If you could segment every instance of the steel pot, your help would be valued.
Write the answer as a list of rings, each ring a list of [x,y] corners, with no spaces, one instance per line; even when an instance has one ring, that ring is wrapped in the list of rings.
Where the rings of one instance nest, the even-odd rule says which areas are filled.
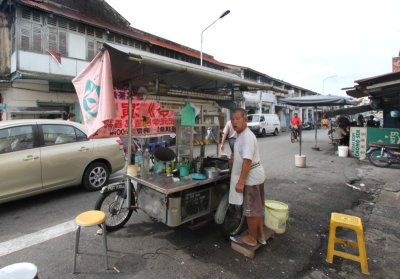
[[[218,176],[219,176],[220,169],[219,169],[215,167],[206,167],[205,169],[204,167],[205,174],[207,178],[214,178]]]

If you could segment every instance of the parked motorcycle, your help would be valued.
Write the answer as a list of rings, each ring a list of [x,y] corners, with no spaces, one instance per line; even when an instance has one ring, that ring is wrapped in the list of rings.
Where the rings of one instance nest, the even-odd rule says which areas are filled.
[[[373,142],[375,143],[370,143],[368,144],[369,148],[367,152],[367,156],[369,160],[374,166],[381,167],[387,167],[391,165],[392,164],[400,164],[400,144],[388,144],[377,142]]]
[[[314,124],[311,122],[305,122],[307,123],[302,123],[302,130],[313,130],[314,128]]]

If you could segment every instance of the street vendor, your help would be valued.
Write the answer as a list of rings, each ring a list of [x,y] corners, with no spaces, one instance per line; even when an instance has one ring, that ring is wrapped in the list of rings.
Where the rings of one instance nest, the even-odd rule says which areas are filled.
[[[229,198],[229,203],[237,205],[243,204],[243,213],[246,218],[249,233],[241,236],[234,236],[230,239],[237,243],[252,246],[256,246],[258,241],[261,244],[266,244],[263,226],[264,198],[264,189],[265,173],[260,160],[259,149],[257,140],[255,136],[247,126],[247,117],[244,109],[238,108],[233,111],[231,119],[232,125],[237,134],[237,136],[234,148],[233,165],[231,175]]]
[[[232,153],[233,153],[234,149],[234,145],[236,138],[236,132],[233,128],[232,125],[231,120],[228,120],[223,130],[223,135],[220,148],[223,153],[224,149],[225,140],[228,140],[229,145]]]

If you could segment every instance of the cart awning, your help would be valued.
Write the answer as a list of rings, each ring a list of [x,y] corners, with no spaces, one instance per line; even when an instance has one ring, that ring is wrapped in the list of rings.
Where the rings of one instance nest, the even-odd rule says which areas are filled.
[[[113,82],[116,84],[120,83],[131,82],[138,86],[150,87],[154,86],[155,91],[167,94],[169,89],[178,89],[182,91],[206,93],[213,95],[217,93],[224,95],[230,95],[232,90],[272,90],[278,92],[288,92],[285,89],[264,83],[259,83],[255,81],[244,79],[234,74],[197,65],[139,50],[134,48],[107,43],[103,45],[109,52],[111,62]]]

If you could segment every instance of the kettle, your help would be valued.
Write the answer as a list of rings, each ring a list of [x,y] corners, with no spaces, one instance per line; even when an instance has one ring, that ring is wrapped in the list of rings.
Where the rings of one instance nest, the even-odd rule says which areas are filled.
[[[189,175],[189,162],[182,162],[180,163],[179,164],[179,175],[180,177],[184,177]]]

